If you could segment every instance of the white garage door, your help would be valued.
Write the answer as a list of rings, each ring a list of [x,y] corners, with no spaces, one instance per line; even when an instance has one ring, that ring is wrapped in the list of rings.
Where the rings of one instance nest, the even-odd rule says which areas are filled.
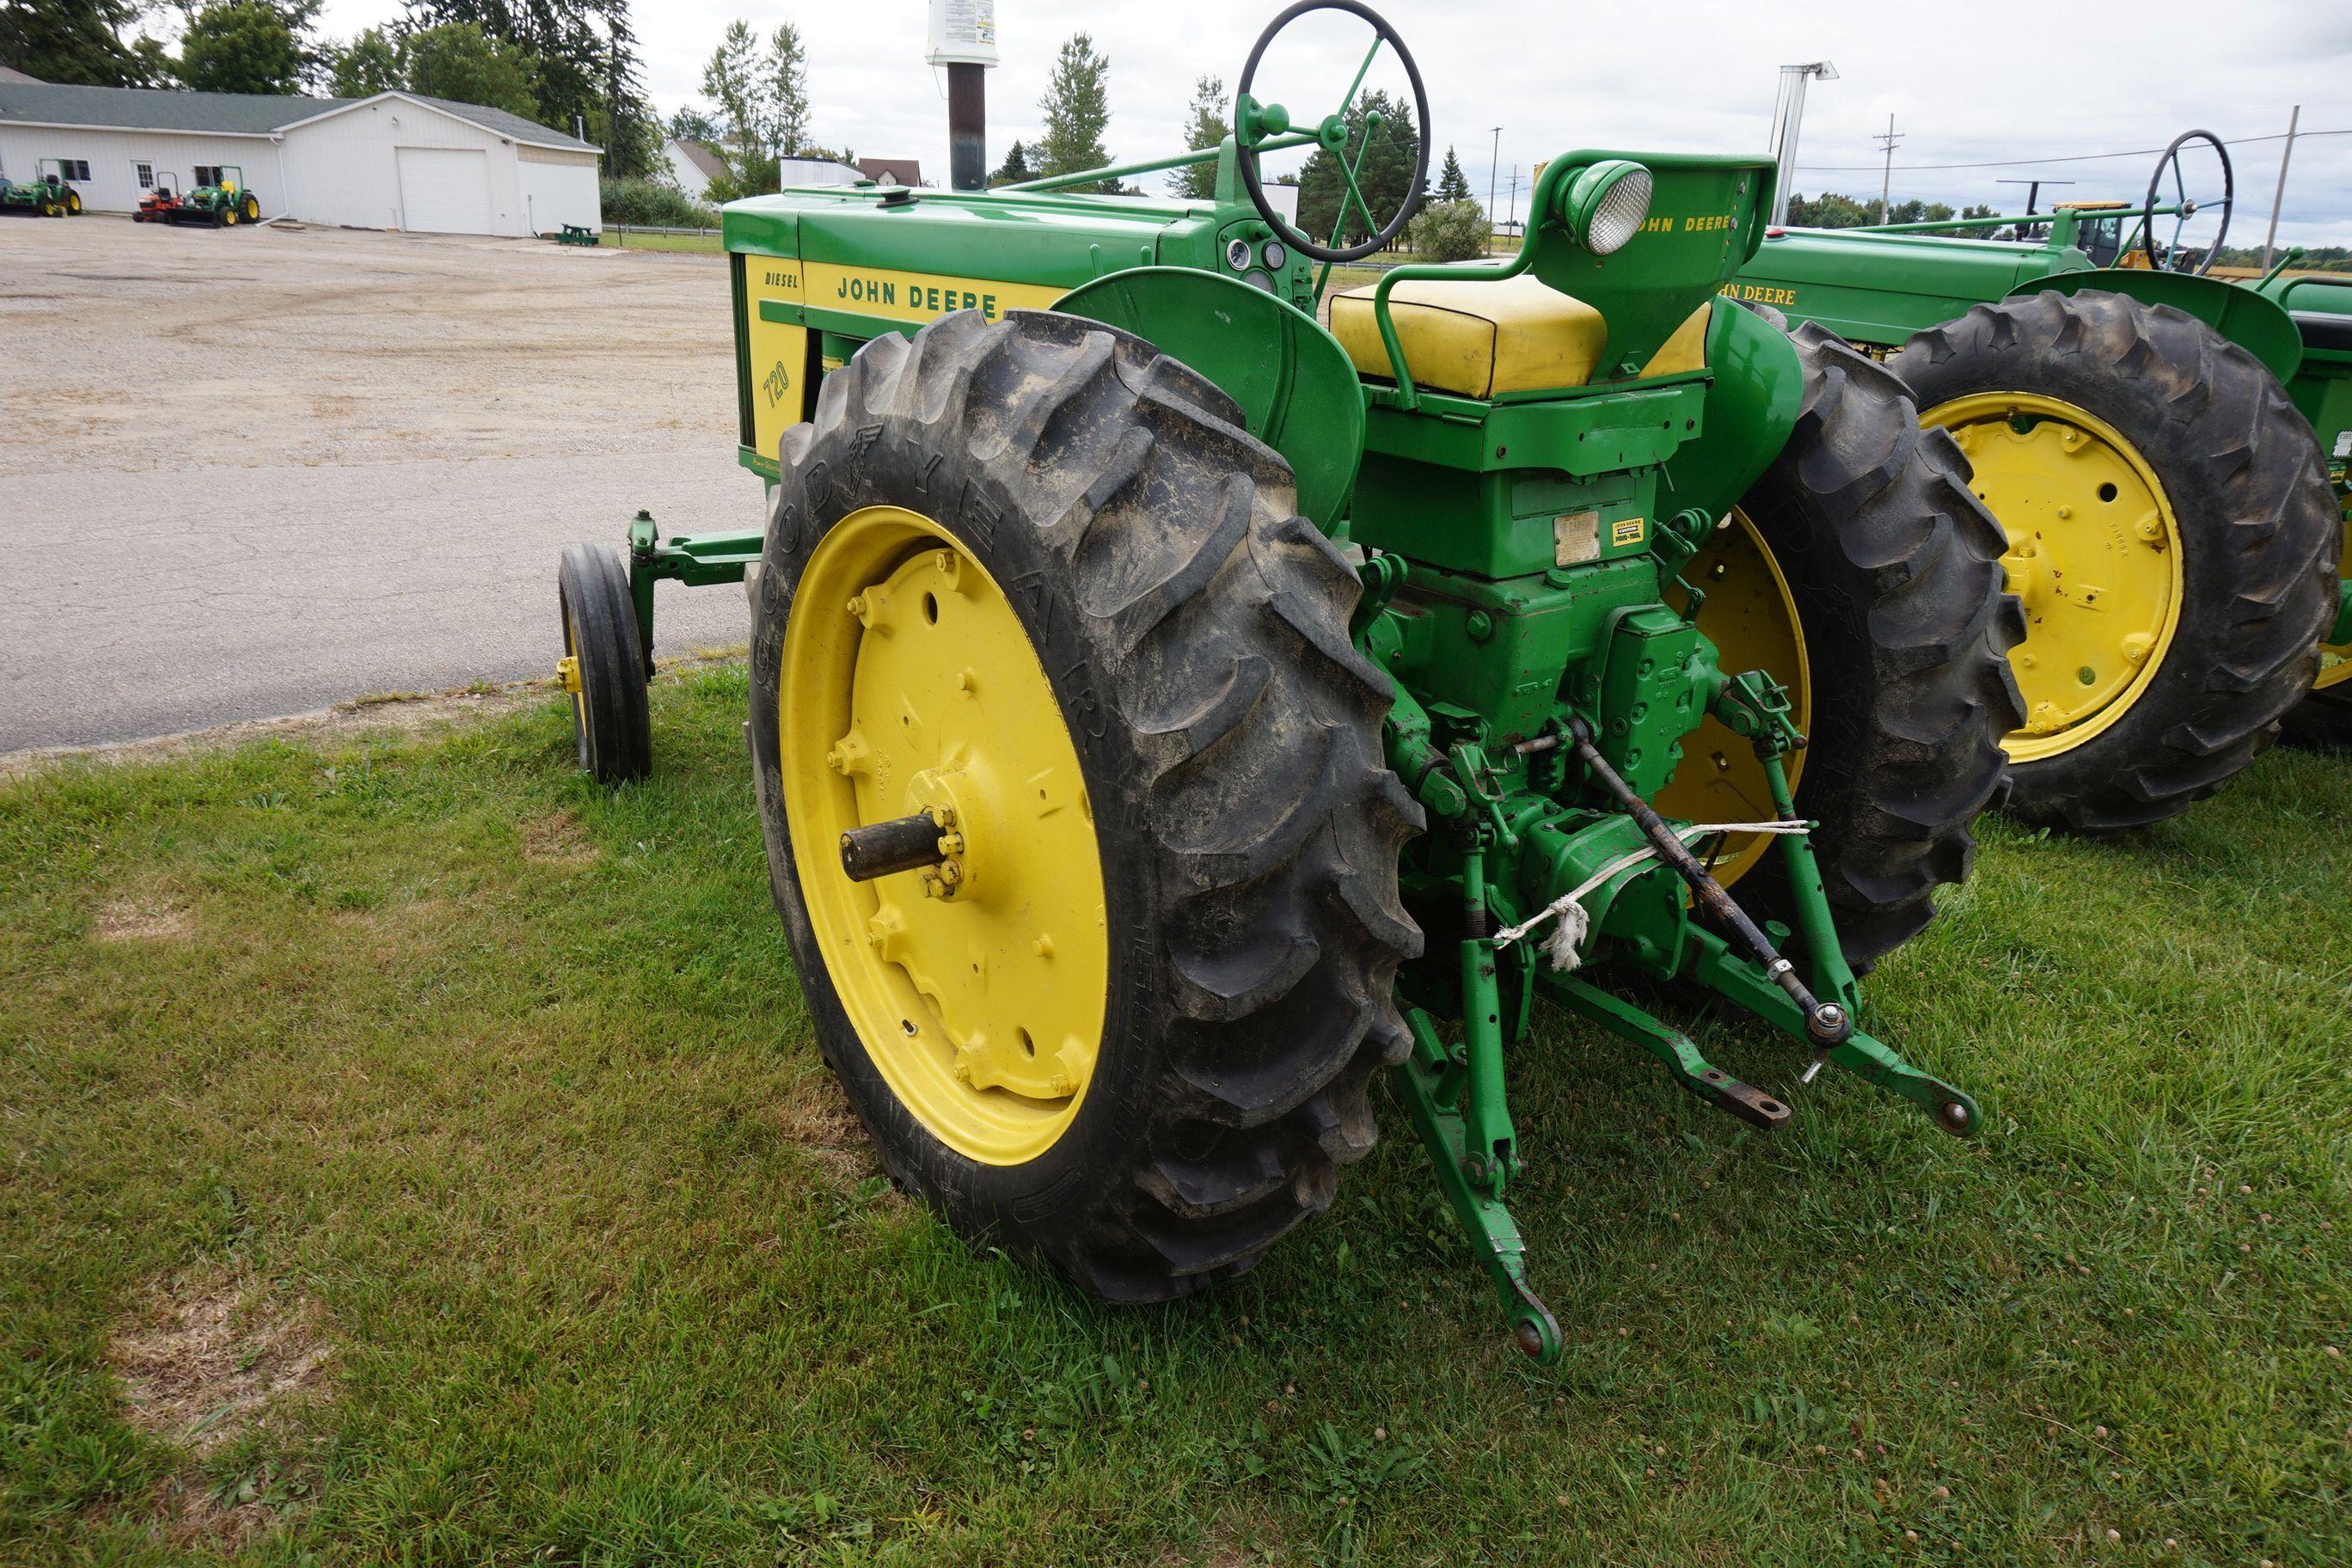
[[[492,233],[487,153],[481,150],[404,148],[396,149],[404,227],[413,232],[480,234]]]

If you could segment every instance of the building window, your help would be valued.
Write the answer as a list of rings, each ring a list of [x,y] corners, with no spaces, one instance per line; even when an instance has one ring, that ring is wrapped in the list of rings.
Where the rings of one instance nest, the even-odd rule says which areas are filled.
[[[194,172],[195,184],[199,186],[215,186],[219,184],[220,166],[195,165]]]
[[[153,175],[152,164],[144,162],[134,163],[137,187],[142,190],[152,190],[153,186]]]
[[[63,179],[74,182],[87,182],[90,180],[89,166],[87,161],[74,160],[58,160]]]

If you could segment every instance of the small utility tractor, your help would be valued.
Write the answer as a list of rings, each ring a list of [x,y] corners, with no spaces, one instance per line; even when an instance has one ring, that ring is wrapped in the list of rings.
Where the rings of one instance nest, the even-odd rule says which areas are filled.
[[[47,217],[79,216],[84,209],[81,195],[65,177],[61,160],[43,159],[37,161],[36,179],[28,184],[13,184],[0,177],[0,211],[14,210]]]
[[[169,217],[174,223],[225,226],[258,222],[262,211],[257,198],[245,184],[240,165],[226,165],[219,168],[214,184],[198,185],[185,193]]]
[[[2011,808],[2042,824],[2095,832],[2157,822],[2210,795],[2285,731],[2313,743],[2352,746],[2352,593],[2339,579],[2351,543],[2344,469],[2352,438],[2352,285],[2271,276],[2244,284],[2208,277],[2226,234],[2234,195],[2227,152],[2208,132],[2189,132],[2166,150],[2142,203],[2071,203],[2050,213],[1863,229],[1773,231],[1730,287],[1736,298],[1830,330],[1877,354],[1909,384],[1929,426],[1949,431],[1973,465],[1974,487],[2006,530],[2008,585],[2023,599],[2029,633],[2012,658],[2027,716],[2005,743],[2012,763]],[[2217,171],[2192,181],[2182,160],[2202,143]],[[2186,245],[2184,227],[2200,215],[2220,226],[2200,246]],[[2220,199],[2199,202],[2189,187],[2210,184]]]
[[[142,196],[132,215],[133,222],[172,222],[181,204],[180,181],[175,172],[155,171],[152,188]]]
[[[1317,145],[1339,160],[1353,210],[1363,144],[1346,110],[1304,121],[1260,93],[1259,62],[1284,25],[1311,10],[1360,16],[1410,86],[1426,176],[1427,100],[1403,43],[1361,0],[1308,0],[1280,14],[1248,57],[1223,146],[972,194],[869,186],[789,191],[729,205],[743,463],[770,481],[765,529],[666,539],[641,515],[624,555],[582,544],[563,557],[560,598],[581,762],[608,779],[648,769],[645,694],[655,583],[752,581],[749,736],[772,884],[819,1042],[891,1173],[968,1235],[1052,1258],[1106,1300],[1160,1300],[1249,1268],[1286,1231],[1331,1204],[1338,1170],[1373,1144],[1372,1079],[1388,1075],[1523,1351],[1548,1362],[1561,1349],[1505,1203],[1527,1160],[1505,1085],[1542,1001],[1655,1058],[1691,1095],[1762,1130],[1790,1119],[1790,1099],[1717,1068],[1647,998],[1676,984],[1780,1034],[1793,1083],[1833,1065],[1902,1098],[1948,1133],[1977,1129],[1977,1105],[1864,1031],[1856,973],[1926,925],[1937,887],[1962,878],[2019,710],[2003,658],[2019,617],[1999,589],[2000,539],[1948,436],[1924,431],[1898,378],[1818,330],[1790,334],[1717,294],[1760,240],[1772,193],[1769,158],[1567,152],[1547,166],[1520,250],[1506,263],[1401,267],[1318,312],[1317,273],[1391,242],[1412,212],[1361,213],[1362,244],[1305,236],[1264,195],[1262,156]],[[1068,189],[1213,160],[1213,200],[1107,200]]]

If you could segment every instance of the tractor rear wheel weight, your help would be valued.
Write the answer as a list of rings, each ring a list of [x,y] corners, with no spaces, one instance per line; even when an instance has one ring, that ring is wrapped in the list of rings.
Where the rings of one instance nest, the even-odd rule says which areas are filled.
[[[1948,437],[1919,430],[1915,408],[1900,381],[1824,330],[1809,324],[1791,335],[1804,366],[1803,410],[1783,452],[1738,508],[1771,552],[1797,609],[1805,653],[1801,700],[1811,722],[1794,798],[1799,816],[1822,824],[1812,841],[1846,959],[1858,974],[1930,921],[1936,889],[1965,879],[1975,849],[1969,826],[1998,789],[2004,761],[1990,739],[2018,717],[2017,697],[2003,656],[2022,631],[2015,601],[2001,591],[1999,532],[1965,487],[1966,468]],[[1738,885],[1738,898],[1759,917],[1797,923],[1784,857],[1765,854]],[[1660,810],[1675,811],[1679,777],[1660,798]],[[1769,671],[1794,689],[1798,672]],[[1714,604],[1696,618],[1706,632]]]
[[[1333,545],[1295,512],[1294,480],[1280,457],[1242,433],[1239,411],[1212,384],[1132,335],[1070,316],[1018,310],[998,323],[965,310],[907,338],[880,336],[827,378],[813,422],[785,431],[752,616],[751,735],[772,889],[823,1049],[890,1173],[969,1237],[1052,1258],[1094,1293],[1112,1300],[1168,1300],[1252,1266],[1276,1239],[1332,1200],[1336,1166],[1367,1153],[1375,1135],[1367,1086],[1411,1044],[1391,994],[1395,966],[1421,945],[1396,894],[1399,850],[1421,816],[1381,758],[1388,682],[1348,644],[1359,582]],[[966,981],[916,982],[936,955],[908,949],[917,917],[984,913],[939,906],[985,898],[986,859],[1070,853],[1003,802],[978,799],[961,847],[974,858],[971,880],[928,900],[906,894],[923,868],[850,885],[834,836],[846,802],[883,822],[909,809],[877,788],[861,710],[951,731],[932,710],[969,699],[988,721],[954,731],[961,773],[1051,775],[1053,756],[1074,754],[1101,880],[1096,964],[1100,1033],[1065,1052],[1081,1072],[1075,1095],[955,1085],[953,1064],[982,1052],[944,1001]],[[928,703],[860,691],[871,637],[923,637],[901,605],[928,554],[1018,626],[1032,658],[971,655],[970,684]],[[876,555],[846,604],[841,562],[859,533],[897,520],[904,556]],[[1055,723],[995,724],[991,692]],[[1024,1117],[1041,1131],[991,1143],[986,1128]],[[887,788],[922,793],[898,757]],[[906,1001],[905,1018],[873,1015],[891,996]]]
[[[651,747],[645,659],[626,568],[614,552],[595,544],[577,543],[565,550],[557,575],[564,654],[558,676],[572,699],[577,764],[602,784],[614,784],[646,776],[651,771]]]
[[[2313,685],[2318,639],[2332,616],[2340,521],[2310,428],[2254,356],[2184,313],[2108,292],[2045,293],[1972,309],[1961,319],[1918,333],[1888,363],[1910,384],[1927,420],[1978,409],[1992,395],[2013,394],[2033,410],[2072,405],[2086,416],[2062,444],[2144,479],[2145,501],[2126,479],[2075,495],[2002,444],[2033,437],[2041,415],[1987,424],[1971,414],[1958,437],[1985,465],[1974,481],[1999,507],[2005,494],[2030,494],[2032,515],[2004,519],[2031,620],[2052,630],[2030,633],[2016,655],[2029,691],[2075,673],[2088,688],[2108,681],[2107,661],[2146,659],[2154,665],[2094,710],[2075,717],[2052,703],[2026,715],[2046,728],[2011,734],[2011,808],[2028,822],[2093,833],[2157,823],[2216,792],[2274,740],[2281,718]],[[2153,551],[2178,549],[2170,602],[2157,625],[2118,626],[2115,648],[2087,658],[2061,626],[2084,624],[2084,593],[2107,584],[2054,578],[2068,568],[2066,531],[2078,528],[2082,545],[2130,530]],[[2105,500],[2155,509],[2103,529],[2094,509]]]

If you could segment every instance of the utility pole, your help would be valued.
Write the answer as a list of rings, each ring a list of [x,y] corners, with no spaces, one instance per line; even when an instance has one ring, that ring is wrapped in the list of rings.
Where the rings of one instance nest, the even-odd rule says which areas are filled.
[[[1886,166],[1879,176],[1879,225],[1886,221],[1886,205],[1894,195],[1895,185],[1895,146],[1900,146],[1900,136],[1895,136],[1895,120],[1893,110],[1886,113],[1886,135],[1871,137],[1879,143],[1879,150],[1886,153]]]
[[[1885,156],[1882,184],[1882,195],[1879,223],[1885,225],[1889,222],[1891,193],[1891,162],[1894,150],[1902,139],[1895,133],[1895,115],[1890,110],[1887,132],[1873,138],[1881,144]]]
[[[2299,103],[2291,111],[2290,125],[2286,135],[2273,201],[2261,261],[2261,270],[2266,274],[2272,266],[2277,227],[2291,156],[2299,124]]]
[[[1776,182],[1770,223],[1776,226],[1785,224],[1792,187],[1796,153],[1807,87],[1811,79],[1836,80],[1840,77],[1832,62],[1822,60],[1801,64],[1780,67],[1780,85],[1771,133],[1771,145],[1776,165]]]
[[[1514,165],[1513,174],[1508,189],[1509,204],[1509,216],[1505,224],[1506,232],[1509,232],[1516,224],[1516,214],[1517,195],[1519,180],[1517,166]]]
[[[1490,180],[1489,199],[1486,208],[1486,214],[1490,225],[1492,221],[1492,211],[1496,192],[1496,178],[1499,165],[1499,135],[1502,126],[1493,127],[1493,147],[1490,153]]]

